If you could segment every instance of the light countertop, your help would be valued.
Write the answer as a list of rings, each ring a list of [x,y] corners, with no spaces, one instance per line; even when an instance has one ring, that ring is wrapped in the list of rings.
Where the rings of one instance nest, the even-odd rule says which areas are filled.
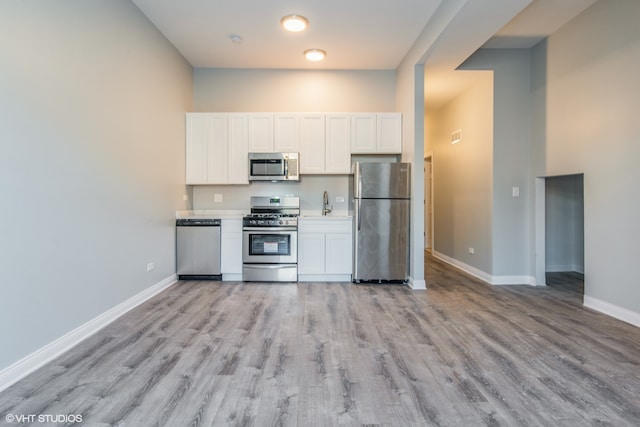
[[[240,219],[249,213],[248,211],[244,210],[185,210],[176,212],[176,219],[188,218],[197,219]],[[310,219],[317,220],[343,220],[352,218],[353,217],[346,212],[333,212],[323,216],[320,211],[301,211],[300,220]]]
[[[176,219],[186,218],[197,219],[242,219],[243,216],[250,212],[243,210],[186,210],[184,211],[176,211]]]
[[[310,212],[302,212],[299,218],[301,220],[311,219],[316,220],[343,220],[350,219],[353,217],[345,212],[341,213],[342,212],[330,213],[324,216],[319,212],[312,211]]]

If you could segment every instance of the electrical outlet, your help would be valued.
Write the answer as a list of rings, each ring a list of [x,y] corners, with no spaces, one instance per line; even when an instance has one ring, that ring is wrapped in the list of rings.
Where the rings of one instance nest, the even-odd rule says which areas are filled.
[[[223,201],[223,195],[221,194],[214,194],[214,203],[222,203]]]
[[[512,187],[512,197],[519,197],[520,194],[519,187]]]
[[[153,270],[154,268],[154,264],[153,262],[149,262],[147,265],[147,272],[149,272]]]
[[[336,196],[335,201],[337,203],[344,203],[345,199],[344,196]]]
[[[475,249],[473,247],[469,247],[468,249],[468,253],[471,254],[475,254]]]
[[[188,201],[188,196],[187,194],[183,194],[183,201]]]

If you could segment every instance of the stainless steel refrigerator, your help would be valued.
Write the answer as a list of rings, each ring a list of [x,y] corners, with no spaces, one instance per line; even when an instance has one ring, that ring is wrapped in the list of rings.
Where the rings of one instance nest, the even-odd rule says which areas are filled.
[[[409,257],[410,176],[410,163],[366,163],[358,162],[353,165],[353,181],[352,185],[354,222],[354,246],[353,281],[357,283],[361,281],[406,281],[408,277]]]

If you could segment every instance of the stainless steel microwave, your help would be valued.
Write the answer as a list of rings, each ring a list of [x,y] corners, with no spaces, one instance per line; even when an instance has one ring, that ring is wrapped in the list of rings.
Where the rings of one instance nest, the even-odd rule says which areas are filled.
[[[299,153],[249,153],[249,181],[299,181]]]

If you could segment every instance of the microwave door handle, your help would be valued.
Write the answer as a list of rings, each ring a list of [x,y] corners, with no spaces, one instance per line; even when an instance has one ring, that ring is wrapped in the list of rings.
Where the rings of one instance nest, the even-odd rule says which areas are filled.
[[[289,175],[288,172],[288,162],[285,158],[285,160],[283,160],[283,167],[284,177],[287,177],[287,179]]]

